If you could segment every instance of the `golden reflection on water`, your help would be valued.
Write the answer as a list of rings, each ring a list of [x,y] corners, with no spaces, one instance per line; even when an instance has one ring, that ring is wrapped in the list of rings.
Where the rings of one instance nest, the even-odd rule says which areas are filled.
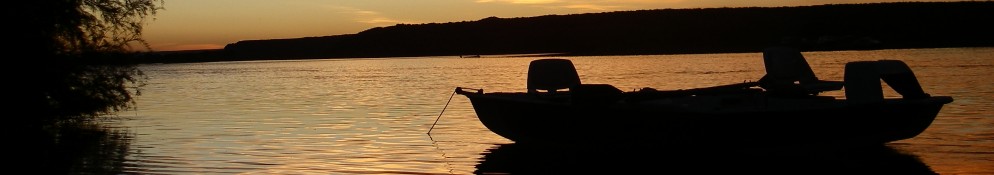
[[[127,165],[138,174],[169,173],[325,174],[404,173],[427,174],[471,174],[492,150],[510,142],[490,132],[477,119],[467,98],[455,95],[442,114],[443,108],[455,87],[483,88],[487,92],[524,90],[529,61],[545,57],[486,57],[482,58],[427,57],[414,58],[231,62],[149,65],[140,67],[152,78],[138,101],[138,111],[120,124],[136,133]],[[945,108],[931,127],[918,137],[889,144],[899,150],[918,157],[933,170],[941,174],[991,172],[994,165],[994,114],[994,85],[989,78],[994,72],[994,48],[954,48],[938,49],[821,52],[805,52],[806,56],[819,79],[842,80],[845,63],[851,61],[889,59],[903,60],[911,66],[928,94],[953,96],[956,100]],[[611,84],[625,91],[646,87],[661,89],[685,89],[758,80],[764,73],[761,53],[728,54],[609,56],[563,57],[574,61],[582,82]],[[826,95],[843,97],[843,92],[833,92]],[[896,97],[894,91],[887,91],[885,96]],[[441,112],[437,125],[431,127]]]

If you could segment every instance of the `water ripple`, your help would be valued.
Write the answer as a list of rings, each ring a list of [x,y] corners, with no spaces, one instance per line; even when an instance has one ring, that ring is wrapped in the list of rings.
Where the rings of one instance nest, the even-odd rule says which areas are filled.
[[[455,87],[483,88],[487,92],[524,90],[528,62],[537,57],[464,59],[436,58],[351,59],[173,64],[148,65],[140,67],[152,80],[137,99],[139,110],[129,119],[114,122],[136,133],[123,168],[126,173],[145,174],[473,174],[495,146],[512,143],[491,132],[477,120],[474,110],[467,99],[457,95],[446,105]],[[842,80],[845,62],[886,58],[903,60],[911,66],[929,94],[954,96],[957,100],[945,108],[930,128],[916,138],[888,144],[904,152],[912,153],[939,174],[970,174],[991,172],[994,140],[994,86],[989,77],[994,71],[991,62],[994,48],[980,49],[943,49],[816,52],[805,53],[816,74],[822,79]],[[686,89],[760,79],[765,73],[760,53],[727,54],[614,56],[564,57],[573,60],[584,83],[612,84],[624,90],[652,87],[658,89]],[[884,95],[897,96],[889,91]]]

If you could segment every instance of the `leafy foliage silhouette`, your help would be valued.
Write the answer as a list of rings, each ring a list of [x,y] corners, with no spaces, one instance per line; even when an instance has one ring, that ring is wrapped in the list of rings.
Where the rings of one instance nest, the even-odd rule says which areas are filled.
[[[146,78],[140,70],[125,61],[132,50],[151,50],[142,38],[142,31],[146,18],[153,16],[164,5],[162,0],[47,0],[43,1],[11,1],[5,6],[4,15],[12,23],[8,35],[14,45],[4,48],[10,55],[19,55],[17,69],[8,69],[8,75],[17,75],[12,78],[15,109],[28,111],[27,116],[21,117],[20,123],[37,126],[57,122],[76,120],[86,120],[130,108],[134,106],[134,97],[140,94],[139,88],[143,86]]]
[[[120,174],[124,171],[121,164],[128,153],[130,141],[128,133],[120,130],[106,128],[93,121],[105,115],[134,107],[134,97],[138,95],[147,78],[130,60],[133,50],[151,51],[148,45],[141,37],[144,21],[162,8],[163,0],[33,0],[29,1],[8,1],[1,7],[6,31],[5,41],[9,43],[2,47],[7,62],[3,81],[7,90],[7,114],[1,127],[7,130],[9,150],[17,152],[10,156],[9,166],[17,171],[38,174]]]

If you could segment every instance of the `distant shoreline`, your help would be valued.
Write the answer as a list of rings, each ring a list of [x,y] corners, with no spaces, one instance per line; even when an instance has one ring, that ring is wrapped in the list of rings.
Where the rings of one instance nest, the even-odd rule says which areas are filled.
[[[247,40],[229,44],[223,49],[187,51],[153,52],[139,55],[135,62],[148,63],[209,62],[218,61],[322,59],[482,55],[502,55],[548,53],[541,56],[640,55],[759,52],[765,48],[775,46],[789,46],[805,51],[865,50],[925,48],[974,47],[994,47],[994,25],[987,24],[994,19],[994,1],[962,1],[958,2],[906,2],[859,4],[840,4],[792,7],[760,7],[646,10],[509,18],[490,17],[475,21],[417,24],[402,24],[386,27],[377,27],[354,34],[283,39]]]
[[[195,55],[199,54],[214,55],[208,52],[220,52],[220,49],[209,49],[205,50],[196,50],[174,51],[160,52],[144,53],[138,58],[147,60],[133,63],[138,64],[162,64],[185,63],[225,62],[232,61],[256,61],[279,60],[303,60],[326,59],[366,59],[389,58],[402,58],[400,57],[367,57],[345,58],[317,58],[295,59],[218,59]],[[626,56],[649,55],[676,55],[699,54],[720,54],[743,53],[758,53],[759,51],[754,52],[712,52],[690,53],[666,54],[581,54],[559,53],[514,54],[481,55],[481,58],[504,57],[565,57],[588,56]],[[828,50],[806,51],[804,52],[821,52],[844,51],[860,51],[883,50],[921,49],[940,49],[963,48],[994,48],[994,46],[978,46],[974,47],[940,47],[918,48],[900,48],[878,49],[848,50]],[[437,55],[433,56],[401,56],[404,57],[446,57],[459,58],[459,55]],[[148,61],[150,54],[164,54],[170,56],[159,56],[159,61]],[[181,58],[185,56],[191,56],[196,59]]]

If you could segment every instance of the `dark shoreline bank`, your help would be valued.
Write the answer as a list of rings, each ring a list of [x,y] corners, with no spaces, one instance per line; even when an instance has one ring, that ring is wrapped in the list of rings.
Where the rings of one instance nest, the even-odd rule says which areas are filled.
[[[759,52],[770,46],[789,46],[804,51],[866,50],[963,47],[994,47],[994,26],[986,24],[994,19],[994,1],[964,1],[959,2],[915,2],[852,4],[838,4],[792,7],[768,7],[665,9],[509,18],[490,17],[475,21],[417,24],[402,24],[386,27],[377,27],[354,34],[284,39],[246,40],[228,44],[224,49],[141,53],[133,60],[138,63],[174,63],[228,61],[412,57],[435,56],[532,54],[537,53],[563,53],[549,56],[634,55],[729,53]]]
[[[189,50],[187,51],[178,51],[162,52],[142,53],[131,58],[129,62],[135,64],[162,64],[185,63],[221,62],[234,61],[255,61],[278,60],[300,60],[323,59],[354,59],[377,58],[397,58],[395,57],[366,57],[344,58],[333,57],[325,58],[303,58],[269,59],[232,59],[219,56],[223,54],[223,50]],[[762,51],[752,51],[750,52],[706,52],[684,53],[654,54],[594,54],[556,53],[510,54],[486,55],[481,55],[482,58],[494,56],[503,57],[564,57],[587,56],[622,56],[645,55],[673,55],[696,54],[714,54],[737,53],[757,53]],[[917,48],[899,48],[877,49],[850,49],[828,50],[806,50],[803,52],[836,51],[857,51],[880,50],[915,49],[930,49],[953,48],[985,48],[994,46],[977,46],[975,47],[939,47]],[[400,57],[445,57],[460,58],[460,55],[427,55],[423,56],[397,56]],[[469,60],[474,58],[465,58]]]

